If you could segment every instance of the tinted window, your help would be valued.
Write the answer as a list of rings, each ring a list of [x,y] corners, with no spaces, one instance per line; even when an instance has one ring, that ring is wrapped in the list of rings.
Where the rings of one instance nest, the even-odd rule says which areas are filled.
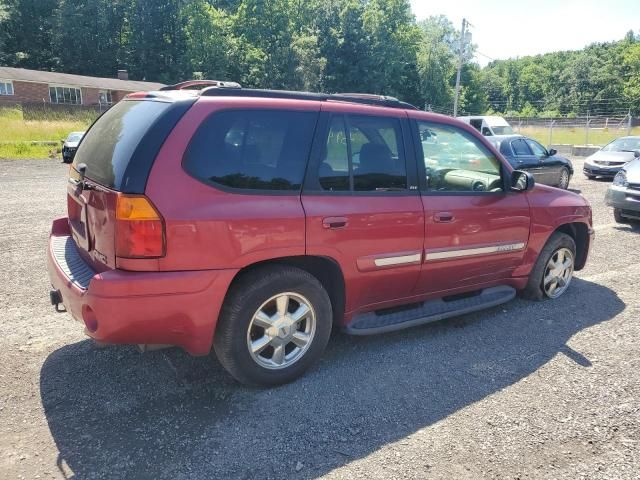
[[[532,155],[532,153],[524,139],[519,139],[511,142],[511,145],[515,155],[518,156]]]
[[[349,116],[349,128],[352,147],[352,159],[354,183],[354,191],[380,191],[402,189],[407,189],[406,167],[404,155],[399,155],[402,151],[400,123],[398,119],[387,117]]]
[[[101,116],[88,131],[80,145],[74,159],[74,166],[84,162],[87,166],[86,177],[110,188],[121,189],[125,172],[135,150],[143,136],[149,129],[157,118],[170,107],[170,103],[147,101],[124,101],[117,104]]]
[[[547,152],[545,148],[537,142],[530,139],[527,139],[527,143],[531,149],[534,155],[539,156],[546,156]]]
[[[265,190],[300,190],[317,116],[316,112],[299,112],[276,110],[231,110],[217,113],[208,118],[200,127],[192,139],[185,157],[184,168],[196,178],[233,188]]]
[[[319,167],[318,174],[321,187],[325,190],[334,191],[344,191],[350,189],[349,170],[349,164],[346,132],[344,118],[341,116],[337,116],[332,119],[326,144],[322,160]]]
[[[503,155],[508,156],[514,155],[511,149],[510,144],[508,141],[502,141],[504,142],[500,142],[500,151]]]
[[[326,143],[326,147],[318,169],[318,175],[321,187],[325,190],[335,191],[340,190],[348,190],[352,187],[356,191],[376,192],[403,189],[407,189],[406,163],[401,142],[402,136],[399,119],[388,117],[358,116],[346,116],[336,115],[332,118]]]
[[[431,192],[489,192],[502,191],[502,183],[500,173],[500,162],[474,137],[467,132],[452,126],[427,122],[418,122],[419,131],[425,168],[427,190]]]

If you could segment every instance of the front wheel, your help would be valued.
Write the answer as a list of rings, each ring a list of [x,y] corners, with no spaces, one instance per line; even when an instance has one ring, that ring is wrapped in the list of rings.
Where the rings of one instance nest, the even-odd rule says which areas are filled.
[[[570,174],[569,170],[565,167],[563,167],[561,171],[558,185],[558,189],[559,188],[567,190],[569,185],[570,179]]]
[[[214,350],[219,360],[231,375],[243,384],[269,386],[286,383],[295,379],[320,358],[329,339],[332,323],[332,308],[328,294],[320,282],[306,271],[288,266],[261,268],[244,276],[230,290],[221,313],[214,340]]]
[[[523,297],[534,300],[553,299],[560,297],[567,290],[572,279],[575,265],[576,247],[573,238],[566,234],[559,232],[554,232],[540,253],[532,270],[526,288],[520,293]]]
[[[616,223],[621,224],[628,224],[629,222],[622,214],[620,209],[616,208],[614,208],[614,219]]]

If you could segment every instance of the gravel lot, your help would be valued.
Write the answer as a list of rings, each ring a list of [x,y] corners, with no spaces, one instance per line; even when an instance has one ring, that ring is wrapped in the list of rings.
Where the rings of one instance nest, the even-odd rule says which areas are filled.
[[[639,229],[616,225],[603,200],[607,182],[585,180],[579,172],[570,186],[585,195],[593,205],[597,237],[587,268],[578,275],[568,292],[557,301],[537,303],[518,300],[487,311],[384,336],[354,338],[336,332],[321,363],[298,382],[272,390],[249,389],[236,384],[213,358],[192,358],[176,349],[140,354],[134,347],[95,348],[68,314],[57,314],[49,304],[44,250],[51,219],[65,213],[66,165],[44,161],[0,161],[0,478],[151,478],[155,479],[310,478],[354,479],[359,478],[585,478],[640,479],[640,370]],[[582,160],[575,160],[576,171],[581,172]]]

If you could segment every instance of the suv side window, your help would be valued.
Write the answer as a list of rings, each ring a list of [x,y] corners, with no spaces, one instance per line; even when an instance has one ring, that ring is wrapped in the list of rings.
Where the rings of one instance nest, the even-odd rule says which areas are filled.
[[[346,191],[377,192],[403,190],[407,189],[406,161],[402,141],[402,133],[399,119],[392,117],[381,117],[357,115],[333,115],[324,151],[318,170],[319,181],[322,189],[332,191]]]
[[[317,112],[306,112],[275,110],[228,110],[215,113],[205,120],[195,133],[188,147],[183,163],[185,170],[199,180],[231,188],[257,190],[300,191],[317,117]]]
[[[350,181],[349,158],[348,154],[346,130],[344,119],[342,116],[334,116],[331,122],[322,161],[320,164],[318,172],[319,180],[322,189],[332,191],[346,191],[350,190]]]
[[[511,145],[516,156],[524,156],[533,155],[529,147],[524,139],[518,139],[511,142]]]
[[[486,193],[503,191],[503,185],[501,177],[501,162],[473,136],[467,132],[454,126],[449,125],[418,121],[417,124],[421,146],[418,150],[422,152],[425,169],[426,189],[429,193],[465,192]]]

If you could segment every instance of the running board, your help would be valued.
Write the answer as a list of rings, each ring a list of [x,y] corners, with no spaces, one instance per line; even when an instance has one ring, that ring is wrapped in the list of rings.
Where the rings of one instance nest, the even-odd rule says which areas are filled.
[[[436,321],[451,317],[469,313],[488,308],[510,301],[516,296],[516,290],[508,286],[498,286],[485,289],[469,295],[458,295],[427,301],[408,308],[401,307],[397,308],[365,313],[356,316],[349,325],[343,327],[346,333],[356,335],[366,335],[382,333],[406,328]]]

